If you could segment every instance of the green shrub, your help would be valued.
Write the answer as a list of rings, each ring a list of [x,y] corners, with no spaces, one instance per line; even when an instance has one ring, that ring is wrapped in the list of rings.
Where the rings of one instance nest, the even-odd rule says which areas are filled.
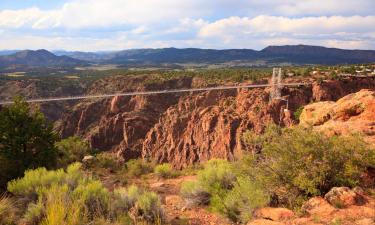
[[[37,200],[38,195],[42,194],[50,187],[54,184],[58,185],[69,184],[72,188],[80,182],[85,180],[84,174],[80,170],[80,163],[70,165],[67,169],[67,172],[61,169],[54,171],[49,171],[44,168],[39,168],[34,170],[30,170],[26,171],[24,177],[16,180],[10,181],[8,184],[8,191],[16,195],[26,197],[32,200]]]
[[[105,168],[114,170],[118,170],[119,168],[119,164],[117,160],[117,158],[114,154],[110,153],[101,153],[96,155],[96,164],[101,168]]]
[[[139,177],[139,176],[153,172],[153,167],[151,163],[148,163],[142,160],[143,159],[138,159],[136,160],[131,160],[127,162],[125,166],[126,166],[127,174],[131,177]]]
[[[103,215],[107,214],[110,202],[110,195],[108,190],[104,188],[100,181],[90,181],[90,182],[78,185],[75,189],[72,194],[74,200],[82,201],[85,206],[86,214],[90,216],[90,218],[94,218],[95,215]]]
[[[315,132],[310,128],[294,127],[296,128],[274,129],[267,129],[265,134],[261,136],[258,140],[262,149],[261,154],[252,155],[243,160],[243,171],[251,177],[266,190],[277,197],[277,201],[282,204],[290,207],[297,206],[305,199],[312,196],[322,195],[329,191],[332,187],[339,186],[347,186],[352,187],[358,185],[360,180],[360,175],[368,167],[375,167],[375,152],[371,151],[361,137],[355,136],[340,137],[336,136],[328,137],[320,132]]]
[[[197,182],[193,181],[189,181],[182,183],[180,191],[181,196],[184,198],[188,207],[200,205],[205,205],[209,204],[211,195]]]
[[[204,189],[209,190],[216,187],[217,186],[227,189],[231,188],[236,178],[236,175],[233,169],[232,164],[225,160],[219,159],[213,159],[209,161],[204,165],[204,169],[199,172],[198,173],[198,178],[199,182],[202,186]]]
[[[165,164],[157,165],[154,170],[156,174],[159,178],[171,178],[176,176],[176,174],[171,165],[167,163],[163,163]]]
[[[268,195],[262,191],[262,189],[247,177],[241,175],[240,170],[236,169],[233,163],[224,160],[214,159],[206,163],[203,170],[199,171],[197,181],[191,181],[183,183],[180,190],[181,196],[185,199],[188,206],[209,204],[209,209],[222,214],[234,221],[241,221],[245,223],[250,219],[254,209],[264,206],[268,203]]]
[[[132,185],[126,189],[122,188],[114,190],[114,197],[113,210],[118,217],[124,217],[123,212],[125,210],[127,211],[133,207],[135,212],[134,216],[136,217],[137,221],[141,221],[156,222],[164,219],[164,217],[159,197],[153,192],[144,191],[140,190],[137,186]]]
[[[265,193],[262,188],[258,186],[252,181],[247,177],[238,177],[238,178],[234,185],[233,189],[227,194],[224,200],[225,209],[223,213],[229,218],[230,218],[234,221],[239,221],[245,223],[251,219],[253,214],[254,210],[260,207],[263,207],[268,204],[269,200],[269,196]]]
[[[72,163],[77,162],[81,162],[84,157],[93,153],[93,152],[86,141],[82,141],[80,138],[75,136],[76,137],[70,137],[66,139],[64,139],[56,143],[55,146],[58,152],[58,161],[57,163],[58,167],[65,167]]]
[[[45,215],[45,213],[43,201],[41,197],[37,202],[38,203],[30,203],[27,207],[27,209],[23,217],[23,222],[30,225],[38,225],[42,220]]]
[[[18,211],[13,200],[9,198],[4,196],[0,196],[0,224],[3,225],[16,225],[17,223],[17,217],[18,219],[17,211]]]
[[[303,111],[304,107],[305,106],[302,106],[298,108],[294,113],[294,118],[298,120],[300,120],[300,117]]]
[[[161,203],[159,198],[156,193],[152,192],[145,192],[138,196],[136,204],[137,213],[138,217],[144,220],[149,221],[155,222],[161,220],[163,217],[163,213],[161,207]]]

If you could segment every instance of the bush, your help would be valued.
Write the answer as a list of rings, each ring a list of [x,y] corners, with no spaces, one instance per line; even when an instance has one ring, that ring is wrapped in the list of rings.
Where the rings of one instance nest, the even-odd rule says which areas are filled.
[[[22,221],[26,224],[33,225],[38,225],[45,215],[45,212],[43,200],[41,198],[36,202],[38,203],[30,203],[27,207],[27,209],[25,213]]]
[[[223,213],[228,217],[235,221],[239,221],[245,223],[251,219],[253,214],[254,210],[260,207],[263,207],[269,203],[269,197],[263,190],[247,177],[242,176],[238,178],[234,185],[233,189],[228,193],[224,200],[225,209]]]
[[[17,217],[17,209],[13,200],[9,198],[4,196],[0,196],[0,224],[3,225],[16,225]]]
[[[359,184],[360,178],[360,174],[365,171],[367,167],[375,167],[375,153],[369,149],[366,143],[358,136],[354,136],[340,137],[336,136],[328,137],[320,132],[315,132],[310,128],[295,127],[282,129],[278,128],[274,129],[266,129],[266,133],[257,139],[262,149],[261,154],[257,154],[249,156],[241,162],[245,165],[240,166],[247,175],[251,177],[267,191],[275,196],[274,200],[280,204],[290,207],[297,206],[305,199],[313,196],[322,195],[328,192],[332,187],[339,186],[346,186],[353,187]]]
[[[59,156],[57,164],[58,164],[58,167],[65,167],[72,163],[77,162],[81,162],[84,157],[93,153],[93,152],[86,141],[82,141],[79,137],[69,137],[69,138],[61,140],[55,144]]]
[[[203,188],[207,190],[213,189],[217,186],[226,189],[230,189],[232,186],[236,178],[236,175],[233,169],[232,164],[225,160],[219,159],[213,159],[209,161],[204,165],[204,169],[198,173],[198,179]]]
[[[181,196],[185,199],[186,202],[188,207],[190,207],[200,205],[205,205],[209,204],[211,195],[202,187],[198,183],[198,182],[191,181],[187,181],[187,182],[182,183],[180,192]]]
[[[29,170],[25,172],[25,176],[23,178],[11,181],[8,184],[8,191],[18,196],[27,197],[30,201],[34,200],[35,202],[38,198],[38,195],[43,195],[46,190],[50,188],[53,184],[58,185],[69,184],[71,188],[75,188],[78,183],[82,182],[86,179],[84,175],[80,170],[80,164],[76,163],[69,166],[66,172],[61,169],[54,171],[49,171],[44,168],[40,168],[33,170]]]
[[[304,107],[305,106],[302,106],[298,108],[294,113],[294,118],[298,120],[299,122],[300,118],[300,117],[303,111]]]
[[[100,181],[90,181],[90,182],[78,185],[72,193],[73,199],[78,199],[76,200],[82,201],[85,206],[85,212],[90,218],[94,218],[95,215],[104,215],[108,214],[108,211],[110,203],[110,195],[108,190],[104,188]]]
[[[147,221],[158,222],[163,219],[163,212],[162,212],[160,200],[156,193],[152,192],[144,192],[144,193],[140,195],[137,199],[136,205],[137,213],[138,217],[142,219]]]
[[[8,187],[9,191],[24,202],[26,207],[22,215],[22,223],[30,225],[70,225],[93,224],[106,224],[110,225],[121,224],[132,224],[129,215],[129,211],[136,212],[134,219],[138,221],[157,222],[163,219],[163,215],[159,198],[155,193],[141,190],[135,186],[131,186],[128,188],[115,189],[112,193],[102,186],[101,182],[91,177],[86,176],[81,170],[81,164],[77,163],[68,166],[67,171],[62,170],[50,171],[43,168],[26,171],[25,177],[9,182]],[[0,204],[0,223],[4,213],[9,214],[11,204]],[[0,203],[8,201],[0,199]]]
[[[141,221],[156,222],[163,220],[164,218],[163,212],[161,206],[160,200],[156,193],[152,192],[142,191],[136,186],[132,185],[127,189],[122,188],[114,190],[114,196],[115,200],[113,206],[114,211],[117,216],[121,215],[121,211],[125,210],[127,211],[130,209],[134,208],[135,215],[133,214],[137,221]]]
[[[198,178],[196,182],[192,181],[187,182],[183,182],[180,192],[182,196],[187,202],[188,206],[195,205],[209,204],[210,210],[220,213],[237,222],[238,221],[246,222],[250,219],[253,212],[256,208],[266,205],[268,201],[268,195],[262,191],[260,187],[253,182],[247,177],[242,176],[239,170],[235,169],[232,163],[230,163],[224,160],[214,159],[205,164],[204,169],[198,172]]]
[[[0,112],[0,162],[1,166],[0,173],[0,189],[5,188],[8,181],[22,176],[25,170],[36,168],[42,166],[50,168],[55,166],[57,156],[54,144],[57,139],[57,137],[53,131],[52,124],[47,122],[43,114],[39,111],[32,111],[27,103],[21,98],[15,99],[15,103],[8,107],[4,107]]]
[[[97,165],[101,168],[106,168],[114,170],[118,170],[119,168],[119,164],[117,160],[117,157],[112,153],[101,153],[96,155],[96,160],[95,158]]]
[[[165,178],[163,179],[175,177],[176,176],[176,172],[174,171],[173,170],[170,164],[166,163],[163,163],[165,164],[157,165],[154,170],[156,174],[159,178]]]
[[[138,177],[145,174],[150,173],[153,171],[153,167],[151,163],[144,162],[142,159],[138,159],[136,160],[131,160],[127,162],[125,166],[127,171],[127,174],[131,177]]]

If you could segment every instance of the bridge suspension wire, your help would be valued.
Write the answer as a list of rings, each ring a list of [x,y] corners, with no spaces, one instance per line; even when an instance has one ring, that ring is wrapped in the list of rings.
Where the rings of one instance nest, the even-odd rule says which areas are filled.
[[[272,87],[275,85],[273,84],[254,84],[242,85],[226,86],[208,87],[198,88],[176,89],[165,90],[145,91],[130,92],[122,93],[105,94],[89,95],[76,96],[60,97],[43,98],[35,99],[26,99],[26,102],[31,103],[55,102],[59,101],[78,100],[88,99],[103,98],[109,98],[119,96],[128,96],[145,95],[166,94],[173,93],[196,92],[219,90],[241,89],[244,88],[261,88]],[[308,85],[305,83],[289,83],[283,84],[279,83],[277,87],[290,86],[301,86]],[[0,101],[0,105],[5,105],[15,103],[12,101]]]

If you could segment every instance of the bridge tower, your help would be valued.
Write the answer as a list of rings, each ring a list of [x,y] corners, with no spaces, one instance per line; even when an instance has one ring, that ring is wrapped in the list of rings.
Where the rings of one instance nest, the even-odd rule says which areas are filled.
[[[272,101],[276,99],[280,99],[281,98],[282,80],[282,69],[280,68],[273,68],[273,72],[272,76],[271,83],[270,101]]]

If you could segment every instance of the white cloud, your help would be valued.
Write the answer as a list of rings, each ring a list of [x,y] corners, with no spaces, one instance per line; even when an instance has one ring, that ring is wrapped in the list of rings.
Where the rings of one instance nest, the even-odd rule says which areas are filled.
[[[215,40],[229,45],[236,45],[238,42],[243,44],[249,41],[261,43],[276,44],[287,44],[314,43],[322,45],[324,44],[334,47],[343,47],[347,44],[346,48],[361,48],[366,47],[374,48],[375,44],[374,38],[371,37],[375,31],[375,16],[358,16],[344,17],[340,16],[324,17],[289,18],[285,17],[265,16],[259,16],[254,18],[241,17],[232,17],[219,20],[204,26],[199,31],[198,36],[203,39]]]
[[[265,33],[273,36],[276,33],[283,33],[306,34],[312,35],[327,34],[331,34],[343,32],[348,33],[348,32],[359,33],[374,32],[375,16],[369,16],[363,17],[359,16],[345,17],[340,16],[326,17],[287,18],[287,17],[264,16],[260,16],[253,18],[247,18],[233,17],[222,19],[206,25],[201,29],[199,34],[201,37],[220,36],[226,36],[242,34],[250,34]]]
[[[373,0],[265,0],[261,1],[257,0],[190,0],[184,1],[168,0],[70,0],[61,7],[49,10],[42,10],[36,7],[17,10],[0,10],[0,30],[4,31],[0,39],[0,48],[47,48],[51,49],[60,48],[79,50],[110,50],[128,48],[155,47],[171,47],[240,48],[252,48],[259,49],[270,44],[316,44],[347,48],[375,48],[375,14],[374,10],[375,4]]]

